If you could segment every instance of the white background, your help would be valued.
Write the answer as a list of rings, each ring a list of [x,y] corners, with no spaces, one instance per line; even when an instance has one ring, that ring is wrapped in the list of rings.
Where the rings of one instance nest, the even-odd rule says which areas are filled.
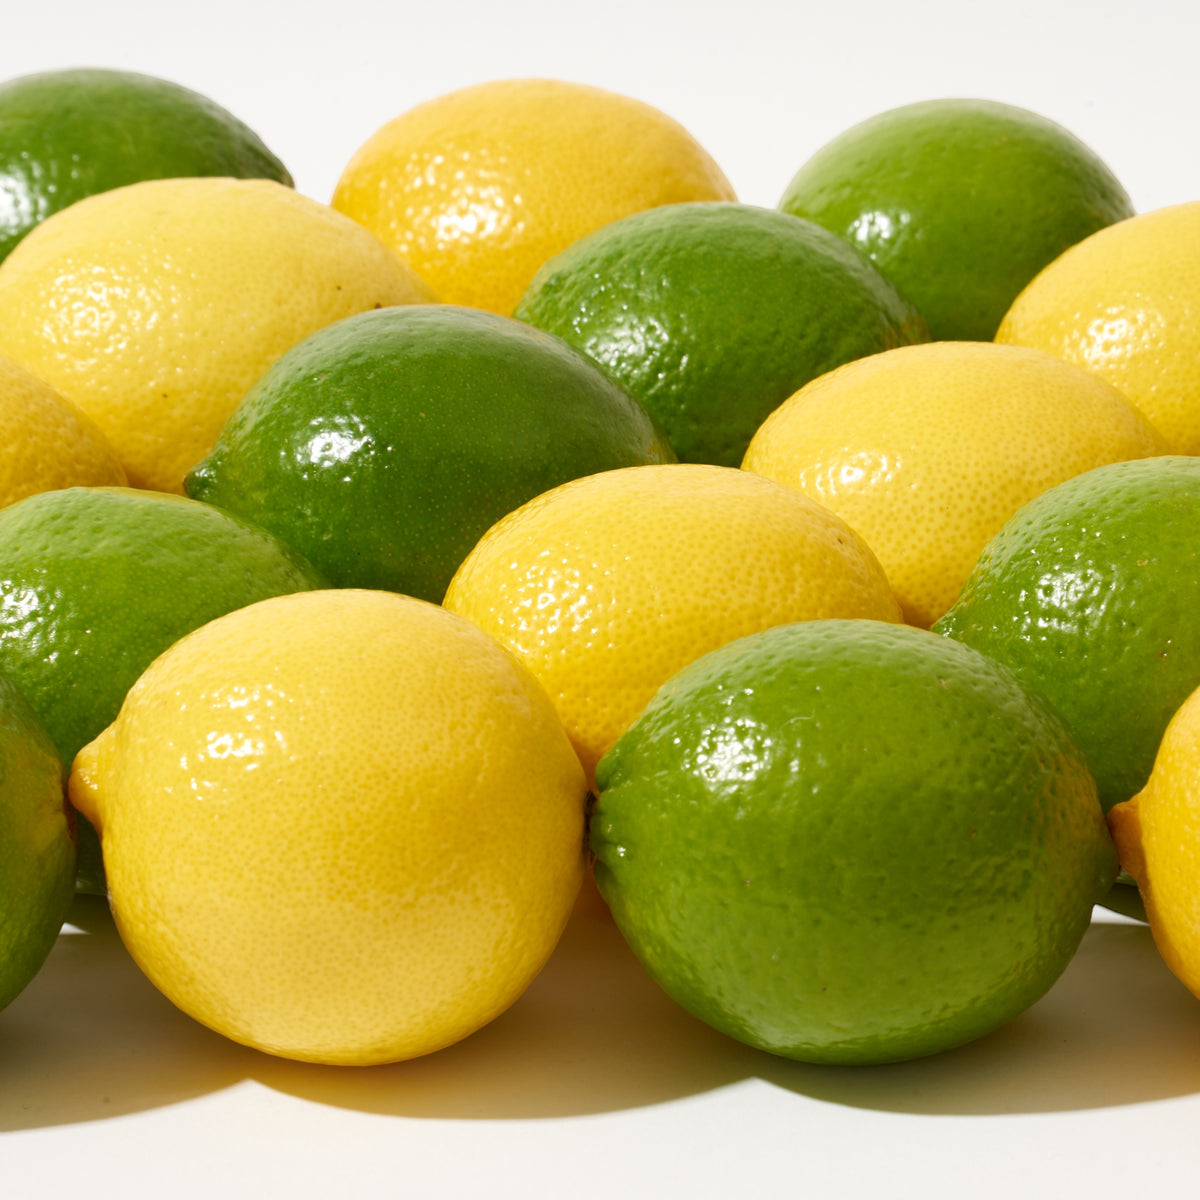
[[[780,1062],[721,1038],[681,1013],[646,980],[611,927],[594,916],[578,919],[546,972],[511,1013],[463,1045],[420,1062],[361,1072],[286,1064],[231,1045],[180,1016],[139,977],[105,922],[82,912],[94,932],[65,934],[43,973],[0,1018],[0,1191],[6,1197],[274,1196],[809,1196],[968,1197],[1195,1194],[1200,1122],[1200,1005],[1164,970],[1143,927],[1095,924],[1067,975],[1034,1010],[975,1046],[925,1062],[884,1069],[836,1071]],[[976,95],[1024,105],[1062,122],[1106,158],[1141,210],[1200,197],[1200,9],[1191,3],[858,1],[838,4],[624,0],[588,5],[491,0],[172,4],[70,1],[3,6],[0,78],[69,65],[122,66],[168,77],[210,95],[252,125],[289,166],[301,191],[326,201],[346,159],[381,123],[420,100],[484,79],[543,74],[635,94],[681,120],[720,162],[744,201],[774,206],[794,170],[831,135],[878,110],[929,96]]]

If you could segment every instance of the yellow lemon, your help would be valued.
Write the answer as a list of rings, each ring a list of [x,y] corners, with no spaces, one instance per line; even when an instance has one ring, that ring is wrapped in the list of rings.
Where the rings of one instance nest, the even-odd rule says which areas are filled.
[[[985,544],[1020,507],[1054,485],[1097,466],[1166,452],[1162,438],[1113,386],[1039,351],[982,343],[943,342],[899,348],[850,363],[807,384],[764,421],[748,448],[743,468],[797,488],[838,514],[870,544],[886,571],[909,623],[927,627],[949,609]]]
[[[1147,784],[1137,795],[1109,810],[1108,820],[1123,868],[1137,881],[1156,943],[1168,966],[1196,996],[1200,996],[1200,689],[1190,695],[1167,726]]]
[[[1040,348],[1088,370],[1119,388],[1165,436],[1171,454],[1200,455],[1200,202],[1191,202],[1135,216],[1092,235],[1047,266],[1017,297],[998,329],[996,341]]]
[[[547,689],[590,778],[600,757],[638,716],[661,684],[694,659],[732,640],[779,624],[824,617],[867,617],[896,622],[901,614],[872,550],[836,516],[796,492],[731,468],[692,463],[615,469],[568,483],[532,500],[493,526],[459,568],[446,594],[444,606],[467,617],[515,653]]]
[[[132,688],[117,720],[78,754],[69,785],[72,800],[100,832],[114,918],[130,952],[152,981],[183,1011],[237,1041],[283,1056],[326,1063],[363,1064],[400,1060],[433,1051],[466,1036],[512,1003],[538,972],[556,943],[582,882],[585,784],[579,765],[545,693],[513,658],[469,623],[426,602],[390,593],[346,590],[303,593],[263,601],[208,623],[160,656]]]
[[[125,485],[125,474],[111,446],[96,425],[42,380],[0,355],[0,508],[33,494],[76,486]]]
[[[37,373],[96,422],[117,451],[131,485],[181,493],[184,474],[208,451],[225,421],[257,377],[285,351],[317,329],[363,310],[430,299],[429,291],[398,258],[358,224],[276,182],[187,177],[138,183],[87,198],[52,216],[28,235],[0,266],[0,350]]]
[[[593,87],[542,78],[491,82],[463,89],[418,105],[381,128],[353,156],[334,191],[333,206],[363,223],[402,255],[445,301],[510,314],[539,267],[548,259],[594,229],[631,214],[668,203],[736,199],[731,185],[709,155],[677,122],[645,103]]]

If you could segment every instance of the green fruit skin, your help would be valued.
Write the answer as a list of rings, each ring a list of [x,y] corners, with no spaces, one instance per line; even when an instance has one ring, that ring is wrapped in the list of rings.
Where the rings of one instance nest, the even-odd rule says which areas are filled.
[[[986,546],[955,604],[934,626],[935,631],[972,647],[1006,665],[1059,711],[1089,760],[1105,811],[1139,792],[1148,779],[1162,735],[1175,711],[1200,683],[1200,457],[1164,456],[1096,468],[1047,491],[1021,509]]]
[[[136,73],[99,69],[72,69],[25,76],[0,84],[0,193],[6,201],[0,208],[0,261],[33,227],[54,213],[87,196],[145,180],[174,177],[223,176],[271,179],[292,187],[292,176],[250,128],[208,98],[171,82]]]
[[[922,102],[884,112],[847,130],[814,154],[790,181],[778,208],[815,221],[860,248],[923,314],[936,340],[991,340],[1013,300],[1041,269],[1078,241],[1135,213],[1128,194],[1104,163],[1081,141],[1057,124],[1024,109],[984,100],[947,99]]]
[[[57,752],[26,700],[12,683],[0,675],[0,921],[0,1009],[5,1008],[37,973],[54,943],[73,896],[76,867],[75,825],[64,795],[65,772]]]
[[[126,489],[74,488],[37,494],[0,511],[0,670],[25,694],[65,763],[115,719],[128,690],[155,658],[191,630],[230,611],[275,595],[327,586],[322,576],[289,547],[240,518],[180,497]],[[98,841],[89,823],[80,815],[80,890],[104,894]]]
[[[859,252],[817,225],[774,211],[733,203],[689,203],[660,207],[619,220],[583,238],[544,265],[514,311],[519,319],[563,338],[591,357],[642,403],[663,428],[680,460],[738,467],[754,432],[772,411],[813,378],[856,358],[930,338],[923,319]]]
[[[1089,922],[1093,905],[1116,877],[1116,858],[1086,765],[1058,718],[1008,672],[970,649],[914,628],[867,621],[815,621],[776,628],[729,644],[692,664],[663,687],[639,719],[600,763],[591,835],[597,882],[631,948],[663,988],[693,1014],[735,1038],[780,1055],[820,1063],[873,1064],[931,1054],[980,1036],[1023,1010],[1045,992],[1069,961]]]
[[[298,548],[338,586],[398,591],[439,604],[457,567],[492,523],[540,493],[577,477],[626,466],[673,461],[671,449],[640,405],[580,354],[558,339],[508,318],[469,308],[434,305],[389,308],[354,316],[317,332],[285,355],[255,384],[224,428],[213,449],[185,480],[187,494],[243,515]]]

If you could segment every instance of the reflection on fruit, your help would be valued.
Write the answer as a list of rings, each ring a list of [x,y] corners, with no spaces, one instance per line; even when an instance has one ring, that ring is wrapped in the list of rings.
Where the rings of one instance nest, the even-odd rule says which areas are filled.
[[[565,923],[582,881],[585,786],[582,770],[543,691],[511,657],[463,619],[427,603],[387,593],[345,590],[305,593],[268,600],[208,623],[161,656],[134,686],[116,722],[78,755],[71,778],[71,798],[100,830],[114,916],[128,949],[153,982],[182,1010],[237,1041],[286,1057],[344,1065],[388,1062],[428,1053],[464,1037],[510,1005],[543,966]]]
[[[978,1037],[1025,1009],[1047,990],[1069,961],[1117,867],[1087,764],[1056,715],[1007,671],[971,649],[910,627],[866,621],[816,621],[783,626],[731,643],[692,664],[667,683],[597,768],[599,796],[591,827],[597,881],[623,933],[654,978],[689,1011],[735,1038],[788,1057],[824,1063],[881,1063],[930,1054]]]

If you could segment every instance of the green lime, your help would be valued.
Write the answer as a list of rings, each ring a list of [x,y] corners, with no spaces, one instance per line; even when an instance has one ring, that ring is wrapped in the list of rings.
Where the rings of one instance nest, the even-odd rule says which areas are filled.
[[[27,701],[7,679],[0,677],[0,914],[0,1009],[4,1008],[36,974],[53,945],[73,895],[76,865],[75,826],[64,797],[65,776],[61,760]]]
[[[247,126],[211,100],[177,84],[141,74],[104,69],[71,69],[25,76],[0,84],[0,250],[1,261],[36,224],[82,198],[136,182],[169,177],[222,176],[272,179],[290,186],[293,182],[285,167]]]
[[[325,581],[298,555],[246,521],[182,497],[120,488],[74,488],[38,494],[0,510],[0,671],[19,687],[36,712],[65,763],[114,720],[129,688],[151,661],[191,630],[227,612],[275,595],[322,587]],[[80,817],[80,889],[103,891],[96,835]]]
[[[778,207],[817,222],[859,247],[921,312],[938,340],[990,340],[1013,300],[1034,275],[1071,246],[1104,227],[1133,215],[1132,203],[1120,183],[1093,151],[1060,125],[1026,110],[985,100],[943,99],[913,104],[879,114],[844,132],[815,153],[791,180]]]
[[[1055,714],[1006,670],[969,648],[912,627],[868,621],[828,620],[780,626],[726,645],[687,667],[666,684],[597,768],[599,795],[591,827],[597,882],[627,940],[658,983],[690,1012],[735,1038],[784,1056],[824,1063],[882,1063],[931,1054],[978,1037],[1025,1009],[1046,991],[1068,963],[1118,865],[1084,758]]]
[[[289,351],[253,386],[220,435],[211,453],[195,467],[184,484],[189,495],[243,515],[299,549],[336,585],[391,590],[439,603],[457,567],[489,526],[536,495],[574,478],[620,467],[673,460],[673,454],[643,409],[588,359],[558,339],[507,317],[455,306],[417,304],[365,313],[328,326]]]
[[[771,412],[808,381],[848,361],[929,337],[924,322],[860,253],[818,225],[769,210],[733,203],[686,203],[660,207],[619,220],[583,238],[544,265],[517,306],[516,317],[559,336],[589,355],[640,401],[663,428],[680,460],[737,467],[756,429]]]
[[[1146,783],[1163,733],[1171,717],[1200,682],[1200,457],[1164,456],[1098,467],[1051,489],[1024,506],[987,544],[955,604],[933,628],[1002,662],[1059,710],[1088,758],[1104,809],[1131,798]]]

